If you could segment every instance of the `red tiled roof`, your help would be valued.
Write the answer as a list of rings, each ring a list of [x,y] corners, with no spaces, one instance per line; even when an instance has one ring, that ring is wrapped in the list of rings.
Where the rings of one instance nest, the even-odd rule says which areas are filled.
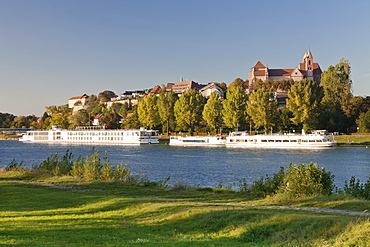
[[[79,99],[88,98],[89,96],[85,94],[81,96],[79,96],[73,97],[68,100],[75,100]]]
[[[254,76],[265,76],[266,75],[266,71],[264,70],[256,70],[258,71],[254,71]]]
[[[267,67],[263,65],[259,60],[254,67],[255,68],[267,68]]]
[[[269,76],[288,76],[292,73],[294,69],[269,69]]]

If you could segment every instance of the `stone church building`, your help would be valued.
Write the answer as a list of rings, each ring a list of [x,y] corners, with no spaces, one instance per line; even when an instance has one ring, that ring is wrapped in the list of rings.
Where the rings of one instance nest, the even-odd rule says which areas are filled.
[[[301,62],[297,68],[291,69],[271,69],[264,65],[259,61],[255,65],[255,66],[251,68],[248,75],[249,83],[249,89],[250,93],[253,90],[255,82],[260,79],[263,81],[267,80],[287,80],[292,79],[295,81],[299,81],[305,78],[315,81],[319,85],[322,71],[318,63],[314,63],[314,59],[309,48],[308,50],[304,55]]]

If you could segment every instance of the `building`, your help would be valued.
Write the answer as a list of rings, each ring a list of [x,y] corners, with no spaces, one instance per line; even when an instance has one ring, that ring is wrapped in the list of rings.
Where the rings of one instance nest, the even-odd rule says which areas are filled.
[[[208,99],[210,96],[212,92],[219,96],[222,101],[224,98],[224,93],[223,89],[222,89],[214,83],[209,83],[209,84],[199,90],[199,91],[204,97]]]
[[[194,89],[198,91],[203,87],[206,85],[198,84],[197,82],[191,81],[181,81],[179,82],[175,82],[172,86],[172,91],[177,94],[181,94],[190,89]]]
[[[87,100],[89,96],[85,94],[84,95],[70,98],[68,101],[68,107],[70,108],[74,108],[74,107],[79,105],[82,106],[86,104],[86,100]]]
[[[309,48],[308,51],[304,55],[301,63],[299,63],[298,67],[293,69],[271,69],[266,66],[259,61],[255,65],[255,66],[251,68],[248,75],[249,83],[249,89],[250,93],[253,90],[254,84],[258,79],[263,81],[268,80],[287,80],[292,79],[295,81],[299,81],[306,78],[314,81],[319,84],[321,76],[322,71],[318,63],[314,63],[314,59]]]

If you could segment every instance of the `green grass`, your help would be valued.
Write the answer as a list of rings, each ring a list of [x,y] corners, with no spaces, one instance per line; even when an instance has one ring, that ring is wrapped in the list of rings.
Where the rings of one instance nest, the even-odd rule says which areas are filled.
[[[334,136],[334,140],[337,141],[338,144],[346,144],[348,143],[354,145],[370,145],[370,135],[358,135],[352,134],[354,135],[342,135]]]
[[[279,205],[334,208],[364,211],[369,208],[370,202],[352,199],[341,196],[304,198],[292,200],[273,197],[262,200],[251,200],[245,194],[222,189],[204,188],[176,191],[138,185],[127,185],[116,182],[107,183],[75,181],[69,177],[34,176],[1,172],[0,177],[0,246],[7,246],[350,246],[368,246],[370,242],[370,222],[368,217],[328,213],[318,213],[300,210],[269,208],[264,205]],[[29,181],[45,182],[68,186],[64,189],[43,186]],[[20,179],[26,180],[23,182],[12,181]]]

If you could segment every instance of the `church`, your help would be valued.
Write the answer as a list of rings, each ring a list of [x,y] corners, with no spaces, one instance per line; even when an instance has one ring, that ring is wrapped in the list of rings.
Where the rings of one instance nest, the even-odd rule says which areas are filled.
[[[300,64],[299,62],[298,68],[290,69],[270,69],[259,61],[255,65],[255,66],[251,68],[248,75],[249,83],[249,91],[253,90],[255,82],[258,80],[266,81],[264,80],[277,80],[275,81],[292,79],[295,81],[299,81],[306,78],[314,81],[318,84],[320,83],[321,75],[322,71],[318,63],[314,63],[314,59],[309,48],[308,50],[304,55]]]

